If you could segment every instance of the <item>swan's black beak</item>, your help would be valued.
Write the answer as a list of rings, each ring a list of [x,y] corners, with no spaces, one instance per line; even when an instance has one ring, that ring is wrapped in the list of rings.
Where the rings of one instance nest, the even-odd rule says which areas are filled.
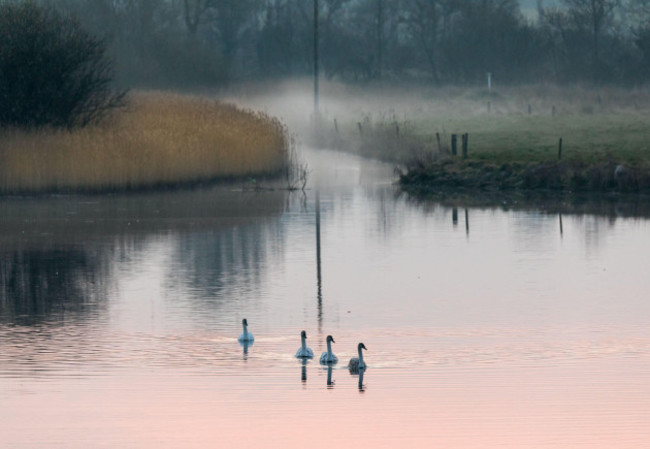
[[[242,321],[242,324],[247,325],[247,320],[245,317]]]

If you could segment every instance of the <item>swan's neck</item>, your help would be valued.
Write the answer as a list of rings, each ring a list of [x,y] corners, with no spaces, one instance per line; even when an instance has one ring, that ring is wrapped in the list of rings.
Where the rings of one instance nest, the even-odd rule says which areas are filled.
[[[328,355],[331,355],[332,354],[331,345],[331,341],[328,340],[327,343],[327,351]]]
[[[304,336],[301,336],[301,346],[303,351],[306,351],[306,340]]]
[[[245,323],[242,323],[243,329],[243,333],[245,336],[248,335],[247,326]]]
[[[361,366],[365,365],[363,359],[363,352],[361,347],[358,348],[359,362],[359,366]]]

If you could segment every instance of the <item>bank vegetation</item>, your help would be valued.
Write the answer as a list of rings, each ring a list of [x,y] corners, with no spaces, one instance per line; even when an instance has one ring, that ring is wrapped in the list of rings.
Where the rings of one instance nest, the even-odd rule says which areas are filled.
[[[112,114],[101,122],[73,129],[47,127],[31,130],[6,128],[1,131],[0,146],[0,192],[5,193],[132,190],[193,184],[220,180],[283,174],[287,169],[291,143],[285,125],[264,113],[240,109],[235,106],[203,98],[156,92],[133,92],[129,97],[128,106]]]
[[[494,89],[420,89],[416,91],[400,91],[384,97],[382,102],[361,100],[346,113],[332,108],[322,113],[320,134],[316,136],[323,145],[347,150],[396,164],[402,185],[414,189],[428,189],[441,187],[502,190],[540,190],[637,192],[650,190],[650,97],[646,89],[585,88],[581,86],[565,87],[537,85]]]

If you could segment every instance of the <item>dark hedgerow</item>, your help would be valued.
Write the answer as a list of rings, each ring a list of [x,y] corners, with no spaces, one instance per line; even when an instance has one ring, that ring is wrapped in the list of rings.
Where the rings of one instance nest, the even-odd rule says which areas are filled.
[[[111,88],[113,73],[112,61],[107,57],[104,41],[86,32],[75,18],[61,15],[53,10],[39,6],[30,1],[0,3],[0,127],[36,128],[46,126],[71,128],[82,127],[100,119],[111,109],[123,105],[126,92],[114,92]]]

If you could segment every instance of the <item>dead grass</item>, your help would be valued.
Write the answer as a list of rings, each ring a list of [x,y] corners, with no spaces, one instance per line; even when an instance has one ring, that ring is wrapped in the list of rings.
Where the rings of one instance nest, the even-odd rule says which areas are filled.
[[[237,177],[279,173],[287,166],[290,141],[286,128],[277,120],[262,113],[239,109],[234,106],[199,98],[164,93],[134,93],[128,107],[100,125],[72,131],[54,130],[29,131],[4,130],[0,140],[0,192],[94,191],[134,189]]]

